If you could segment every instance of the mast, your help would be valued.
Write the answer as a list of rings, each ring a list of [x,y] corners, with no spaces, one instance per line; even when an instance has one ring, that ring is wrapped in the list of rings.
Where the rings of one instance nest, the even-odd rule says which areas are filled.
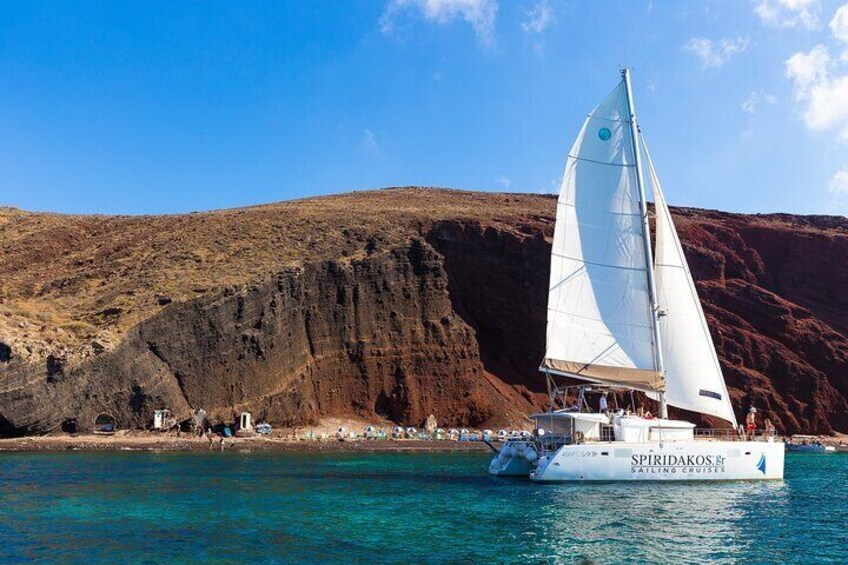
[[[651,313],[653,343],[655,366],[656,371],[664,376],[664,367],[660,337],[657,296],[651,247],[649,223],[646,196],[639,144],[638,126],[633,98],[629,69],[625,68],[620,71],[625,84],[628,111],[631,124],[630,128],[632,148],[633,148],[644,235],[643,239]],[[668,418],[665,392],[659,393],[660,413],[661,418]]]

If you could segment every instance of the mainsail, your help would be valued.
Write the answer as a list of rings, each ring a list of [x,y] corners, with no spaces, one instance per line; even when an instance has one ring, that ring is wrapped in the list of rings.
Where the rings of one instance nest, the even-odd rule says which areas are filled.
[[[657,294],[659,306],[664,315],[660,319],[661,344],[666,378],[665,400],[668,404],[680,408],[718,417],[736,425],[736,421],[719,363],[695,286],[648,150],[643,140],[642,145],[648,165],[648,171],[655,201],[656,233],[655,266]]]
[[[604,101],[589,114],[568,157],[557,207],[557,216],[552,253],[548,307],[547,350],[540,370],[598,382],[621,385],[644,391],[661,391],[664,385],[654,341],[654,324],[645,240],[648,236],[642,214],[626,80],[622,80]]]

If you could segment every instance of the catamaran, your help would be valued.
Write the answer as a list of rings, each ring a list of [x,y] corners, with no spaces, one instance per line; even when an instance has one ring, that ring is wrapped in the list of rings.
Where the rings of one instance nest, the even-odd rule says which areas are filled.
[[[554,380],[563,377],[591,383],[579,390],[579,406],[559,408],[553,401],[550,411],[531,415],[536,427],[533,437],[508,440],[490,463],[489,473],[500,476],[526,476],[535,482],[654,480],[737,480],[782,479],[785,448],[772,437],[737,432],[736,420],[714,346],[690,271],[636,116],[629,69],[623,69],[619,84],[587,117],[568,156],[558,201],[551,260],[545,357],[539,370],[547,374],[552,399],[565,396]],[[638,391],[659,404],[657,418],[622,410],[605,410],[594,413],[585,410],[584,394],[590,389],[620,393]],[[668,418],[668,405],[723,420],[732,426],[728,434],[696,435],[694,423]],[[646,192],[653,192],[655,223],[655,254],[652,249]]]

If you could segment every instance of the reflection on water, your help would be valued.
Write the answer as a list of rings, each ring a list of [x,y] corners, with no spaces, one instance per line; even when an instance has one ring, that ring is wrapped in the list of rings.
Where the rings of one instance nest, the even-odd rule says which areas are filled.
[[[493,479],[485,474],[488,456],[479,454],[261,454],[78,453],[72,454],[0,454],[0,562],[38,559],[111,563],[117,561],[147,562],[388,563],[626,563],[845,562],[848,494],[843,486],[848,475],[848,456],[787,456],[787,481],[768,483],[715,483],[532,485],[526,481]]]
[[[752,555],[751,538],[745,534],[744,525],[752,519],[748,514],[758,507],[780,508],[786,506],[788,491],[785,483],[763,483],[729,482],[715,484],[693,483],[658,484],[654,483],[581,485],[559,485],[543,500],[538,509],[544,544],[525,554],[530,560],[555,557],[567,561],[585,557],[603,564],[619,558],[640,562],[708,562],[712,563],[733,562],[741,555]]]

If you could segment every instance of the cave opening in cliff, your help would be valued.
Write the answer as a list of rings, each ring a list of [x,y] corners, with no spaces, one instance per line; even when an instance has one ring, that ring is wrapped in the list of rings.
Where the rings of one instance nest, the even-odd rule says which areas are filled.
[[[99,434],[105,434],[109,435],[114,434],[117,429],[117,423],[115,418],[110,413],[99,413],[94,422],[94,433]]]
[[[70,418],[62,421],[61,428],[62,432],[69,434],[75,434],[79,433],[79,428],[77,420],[74,418]]]
[[[0,362],[7,362],[11,360],[12,355],[12,351],[10,346],[5,343],[0,342]]]
[[[25,436],[27,431],[25,428],[20,428],[15,426],[7,419],[0,414],[0,437],[9,438],[13,438]]]

